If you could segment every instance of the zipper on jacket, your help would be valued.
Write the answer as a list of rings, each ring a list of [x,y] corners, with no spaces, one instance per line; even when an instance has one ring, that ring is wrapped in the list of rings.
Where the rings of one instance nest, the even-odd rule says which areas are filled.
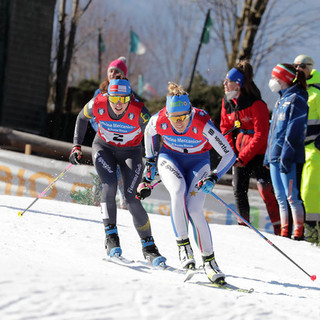
[[[278,109],[281,101],[281,97],[275,107],[276,109],[274,113],[274,116],[272,120],[273,120],[272,123],[270,138],[269,145],[269,150],[268,155],[269,163],[271,163],[271,149],[273,137],[273,133],[276,121],[275,121],[278,117],[278,111],[279,111]]]

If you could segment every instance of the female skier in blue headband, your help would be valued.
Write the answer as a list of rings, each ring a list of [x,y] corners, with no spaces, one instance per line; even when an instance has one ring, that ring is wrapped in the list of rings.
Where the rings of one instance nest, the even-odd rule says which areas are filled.
[[[151,183],[156,173],[156,159],[160,177],[171,197],[171,218],[177,242],[181,264],[184,269],[194,268],[195,261],[192,249],[190,245],[188,229],[190,221],[193,228],[196,243],[201,252],[205,271],[210,281],[215,282],[223,281],[225,276],[219,268],[215,260],[210,229],[203,213],[203,208],[206,194],[211,192],[215,184],[231,167],[235,161],[236,157],[227,141],[214,125],[209,115],[203,110],[191,107],[188,95],[180,85],[169,82],[166,106],[151,118],[145,131],[146,167],[144,173],[144,181],[138,186],[137,196],[142,199],[149,195],[152,188]],[[222,158],[215,170],[211,173],[210,166],[209,149],[215,149]],[[156,141],[157,134],[162,137],[163,146],[159,152]]]

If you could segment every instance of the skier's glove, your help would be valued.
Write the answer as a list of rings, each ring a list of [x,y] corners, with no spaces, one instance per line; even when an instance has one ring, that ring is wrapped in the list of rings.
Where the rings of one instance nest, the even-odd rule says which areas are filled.
[[[76,165],[80,164],[83,160],[83,154],[81,150],[81,146],[79,145],[74,145],[71,151],[69,158],[69,162],[70,162],[75,165]]]
[[[197,184],[196,186],[200,189],[199,190],[205,193],[211,193],[214,187],[216,182],[218,179],[216,174],[212,173],[207,177],[205,178],[200,180]]]
[[[152,187],[150,183],[148,182],[142,182],[138,185],[137,189],[136,198],[140,200],[142,200],[150,196],[151,194]]]
[[[144,173],[144,177],[147,182],[151,182],[154,180],[157,173],[156,163],[154,158],[150,158],[152,159],[147,159],[145,165]]]

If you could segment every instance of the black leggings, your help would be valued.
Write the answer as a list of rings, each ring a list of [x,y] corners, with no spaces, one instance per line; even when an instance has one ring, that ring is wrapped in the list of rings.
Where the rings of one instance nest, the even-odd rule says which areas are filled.
[[[102,183],[101,208],[103,216],[103,222],[105,226],[109,224],[117,224],[117,210],[116,203],[117,181],[117,165],[119,165],[124,186],[124,195],[127,203],[128,209],[133,218],[134,225],[140,237],[144,238],[151,235],[151,230],[148,216],[140,201],[135,198],[137,187],[141,180],[143,171],[142,156],[142,146],[132,147],[118,147],[112,146],[103,141],[97,134],[92,146],[92,153],[94,165]]]
[[[257,180],[257,187],[259,192],[265,203],[270,219],[274,226],[279,225],[280,221],[279,210],[277,202],[274,194],[269,170],[263,166],[264,155],[256,155],[245,167],[233,167],[233,187],[235,200],[237,209],[241,216],[250,222],[250,208],[249,204],[248,197],[249,182],[251,177],[255,177]]]

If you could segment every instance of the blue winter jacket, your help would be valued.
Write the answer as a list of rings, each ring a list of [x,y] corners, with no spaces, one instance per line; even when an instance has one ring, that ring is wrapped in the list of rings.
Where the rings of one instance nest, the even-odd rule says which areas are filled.
[[[304,141],[306,133],[308,114],[308,106],[307,102],[308,98],[308,92],[297,85],[294,86],[280,92],[280,97],[276,103],[273,111],[270,129],[269,130],[267,149],[265,155],[264,162],[265,166],[275,162],[280,162],[280,172],[284,172],[286,173],[290,171],[292,163],[305,163],[305,150]]]

